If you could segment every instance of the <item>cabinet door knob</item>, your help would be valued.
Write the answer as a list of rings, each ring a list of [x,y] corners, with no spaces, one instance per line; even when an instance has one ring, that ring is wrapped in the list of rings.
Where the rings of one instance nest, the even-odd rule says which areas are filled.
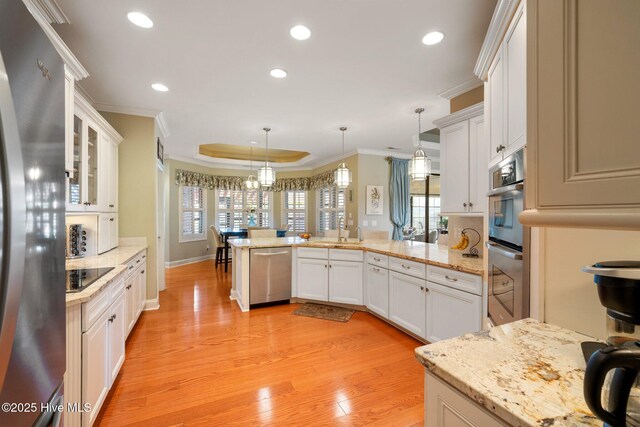
[[[498,153],[506,148],[504,145],[498,145],[500,146],[496,147],[496,152]]]
[[[467,207],[467,203],[463,203],[463,207]]]
[[[420,287],[421,291],[424,291],[425,288],[422,286]]]
[[[429,290],[426,286],[425,288],[425,292],[427,292],[428,294]]]
[[[380,269],[376,267],[373,267],[372,269],[377,272],[380,272]]]
[[[407,266],[403,264],[401,265],[403,269],[409,270],[411,267]]]
[[[327,265],[325,263],[324,267],[327,268]]]
[[[469,207],[473,207],[473,203],[471,202],[469,202]]]
[[[145,270],[143,270],[142,269],[141,274],[144,274],[145,272]]]
[[[109,204],[110,209],[111,208],[114,208],[114,205],[113,204]]]
[[[447,275],[445,275],[445,278],[450,281],[456,282],[459,280],[456,278],[450,277]]]
[[[110,218],[110,221],[113,222],[114,220],[114,218]]]

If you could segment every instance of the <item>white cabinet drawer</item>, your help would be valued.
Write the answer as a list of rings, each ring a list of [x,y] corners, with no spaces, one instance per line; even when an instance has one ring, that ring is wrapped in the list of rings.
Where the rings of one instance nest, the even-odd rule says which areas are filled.
[[[383,255],[375,253],[367,253],[367,262],[370,264],[378,266],[387,269],[388,267],[388,262],[389,258],[387,255]]]
[[[389,257],[389,269],[405,274],[422,279],[426,278],[426,264],[416,262],[394,257]]]
[[[82,331],[86,332],[104,312],[110,304],[110,285],[106,286],[91,298],[92,299],[82,305]]]
[[[329,251],[327,248],[323,248],[301,247],[297,247],[297,257],[300,258],[327,259],[328,259]]]
[[[329,249],[329,259],[333,260],[354,261],[358,261],[363,262],[363,250],[341,249]]]
[[[482,295],[482,276],[475,275],[435,266],[429,265],[428,268],[428,280],[430,281],[477,295]]]
[[[119,296],[125,292],[125,285],[124,287],[125,279],[124,274],[121,273],[113,279],[111,284],[109,286],[109,295],[110,293],[109,302],[110,304],[114,302]]]

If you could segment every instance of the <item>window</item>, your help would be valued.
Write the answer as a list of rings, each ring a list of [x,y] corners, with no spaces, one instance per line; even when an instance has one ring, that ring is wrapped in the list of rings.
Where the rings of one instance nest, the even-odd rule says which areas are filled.
[[[344,218],[345,212],[345,190],[334,186],[318,189],[317,194],[318,217],[317,226],[317,233],[323,233],[327,230],[334,230],[338,228],[340,218]]]
[[[419,235],[424,233],[425,229],[427,226],[426,216],[427,212],[426,205],[427,200],[427,196],[411,195],[411,227],[415,229],[415,234]]]
[[[440,195],[429,195],[428,214],[428,231],[434,230],[438,228],[438,224],[440,220]]]
[[[199,187],[194,187],[180,186],[180,236],[179,241],[181,242],[202,240],[206,239],[206,190]]]
[[[306,231],[307,224],[306,223],[306,191],[297,190],[293,191],[287,191],[283,192],[283,225],[286,227],[291,227],[289,231],[295,234]]]
[[[273,193],[259,190],[250,191],[232,190],[216,190],[217,210],[216,221],[219,228],[239,228],[244,225],[248,225],[250,212],[253,208],[257,227],[271,227],[271,213]]]

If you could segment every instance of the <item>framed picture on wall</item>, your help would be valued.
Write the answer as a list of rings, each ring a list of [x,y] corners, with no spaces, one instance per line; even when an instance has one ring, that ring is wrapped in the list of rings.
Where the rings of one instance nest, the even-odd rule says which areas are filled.
[[[164,153],[163,146],[161,142],[159,136],[157,139],[157,158],[160,163],[163,164],[163,157]]]
[[[366,209],[365,211],[366,215],[383,215],[383,186],[367,185],[366,188]]]

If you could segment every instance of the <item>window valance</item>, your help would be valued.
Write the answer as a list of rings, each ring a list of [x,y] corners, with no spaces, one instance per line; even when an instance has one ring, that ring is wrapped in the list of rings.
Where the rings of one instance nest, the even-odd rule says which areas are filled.
[[[245,176],[227,176],[211,175],[179,169],[176,172],[175,183],[179,185],[197,187],[208,189],[243,190],[244,186]],[[272,191],[314,190],[319,188],[334,185],[334,171],[331,170],[311,177],[285,178],[278,178],[272,187]]]

